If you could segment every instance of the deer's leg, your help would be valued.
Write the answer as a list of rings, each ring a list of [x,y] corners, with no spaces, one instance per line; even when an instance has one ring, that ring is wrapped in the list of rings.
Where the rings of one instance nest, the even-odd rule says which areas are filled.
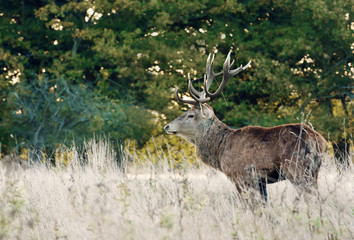
[[[297,187],[301,190],[305,190],[307,192],[311,192],[312,189],[317,188],[317,180],[319,169],[320,164],[316,165],[312,164],[313,161],[309,158],[305,157],[304,158],[300,158],[291,160],[286,160],[287,162],[283,167],[283,172],[287,179]]]
[[[237,190],[239,193],[239,194],[243,195],[242,194],[244,191],[245,187],[245,183],[241,181],[233,181],[235,185]]]
[[[250,195],[254,197],[255,196],[259,193],[265,201],[266,203],[267,201],[267,195],[266,180],[264,179],[259,178],[257,179],[253,179],[253,181],[234,181],[236,188],[240,194],[241,195],[246,194],[247,197],[249,193]]]
[[[268,199],[267,200],[267,195],[266,180],[264,179],[260,179],[259,183],[258,184],[259,191],[262,196],[265,200],[266,203]]]

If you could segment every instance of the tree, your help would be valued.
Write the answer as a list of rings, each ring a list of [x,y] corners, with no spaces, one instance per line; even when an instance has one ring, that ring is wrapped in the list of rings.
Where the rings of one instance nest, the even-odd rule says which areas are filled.
[[[3,123],[5,127],[11,134],[16,144],[27,149],[32,149],[38,154],[34,156],[40,157],[39,153],[46,152],[49,158],[53,154],[55,149],[61,145],[69,145],[73,142],[78,145],[82,145],[85,139],[87,140],[95,136],[107,137],[111,140],[123,140],[129,138],[140,139],[139,143],[143,143],[149,139],[151,131],[151,115],[143,109],[138,108],[126,101],[110,101],[96,92],[86,85],[70,85],[63,79],[59,79],[51,80],[42,76],[38,79],[34,78],[28,83],[24,81],[16,85],[10,92],[8,98],[8,106],[11,111],[9,116],[3,119]]]

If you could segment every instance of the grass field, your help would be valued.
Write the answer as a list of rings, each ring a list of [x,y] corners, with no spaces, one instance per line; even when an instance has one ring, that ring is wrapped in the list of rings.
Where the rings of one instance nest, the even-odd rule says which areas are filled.
[[[222,174],[203,165],[199,167],[183,164],[176,168],[171,166],[167,153],[155,164],[149,164],[148,156],[125,155],[124,170],[118,168],[114,162],[114,155],[107,144],[102,142],[86,145],[88,165],[83,166],[79,164],[80,160],[75,150],[72,151],[72,162],[66,166],[48,167],[42,164],[29,167],[11,167],[4,161],[0,161],[0,239],[178,239],[349,239],[354,239],[354,174],[353,167],[339,171],[335,166],[333,159],[326,158],[320,171],[318,191],[312,194],[300,193],[287,181],[269,185],[269,200],[266,206],[258,199],[254,199],[249,196],[239,196],[231,182]],[[131,160],[140,163],[135,165]]]

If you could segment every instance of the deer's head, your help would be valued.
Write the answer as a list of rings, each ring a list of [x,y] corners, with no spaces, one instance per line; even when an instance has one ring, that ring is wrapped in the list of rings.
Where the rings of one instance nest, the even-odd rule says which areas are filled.
[[[211,101],[221,94],[221,93],[229,79],[249,67],[251,61],[247,63],[244,67],[242,65],[235,69],[230,69],[235,61],[230,64],[230,60],[231,50],[228,54],[223,67],[223,71],[214,74],[213,65],[215,54],[209,54],[206,65],[206,74],[204,74],[204,81],[203,90],[199,91],[194,88],[189,73],[188,76],[188,93],[192,98],[191,100],[187,100],[180,97],[178,91],[178,87],[175,88],[175,98],[180,102],[191,105],[191,109],[164,127],[164,130],[169,134],[174,134],[178,135],[191,143],[195,143],[198,132],[202,131],[207,126],[211,119],[215,117],[213,110],[207,103]],[[221,76],[222,76],[222,81],[217,90],[213,94],[209,90],[211,85],[215,78]]]

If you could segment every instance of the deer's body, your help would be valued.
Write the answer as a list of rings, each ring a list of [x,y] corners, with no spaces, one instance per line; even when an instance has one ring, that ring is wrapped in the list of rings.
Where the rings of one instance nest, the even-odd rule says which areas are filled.
[[[207,61],[207,73],[204,79],[204,92],[199,92],[194,89],[189,80],[189,93],[195,100],[183,100],[179,97],[176,89],[175,95],[178,100],[194,105],[191,109],[164,127],[167,133],[178,135],[195,145],[197,156],[205,163],[224,173],[234,182],[240,192],[245,187],[258,188],[266,198],[266,184],[276,182],[283,179],[288,179],[296,185],[309,189],[317,184],[317,178],[321,162],[321,156],[325,150],[326,142],[322,136],[304,123],[294,124],[288,124],[267,128],[263,127],[251,126],[238,129],[231,129],[217,118],[209,105],[205,104],[221,92],[220,88],[224,87],[228,79],[222,81],[221,85],[215,94],[208,93],[208,89],[213,79],[222,73],[224,78],[228,78],[238,73],[242,67],[230,71],[230,54],[224,64],[224,71],[215,75],[210,68],[212,62]]]
[[[195,146],[197,155],[203,162],[222,172],[230,178],[236,185],[239,191],[244,187],[259,188],[259,183],[263,184],[276,182],[282,179],[288,179],[297,186],[308,188],[316,185],[318,173],[321,163],[321,154],[325,151],[326,142],[320,134],[305,124],[286,124],[268,128],[253,126],[249,126],[235,130],[230,128],[219,120],[215,115],[211,107],[204,103],[202,112],[199,108],[193,108],[169,124],[166,130],[169,133],[176,134],[184,138],[190,142]]]

